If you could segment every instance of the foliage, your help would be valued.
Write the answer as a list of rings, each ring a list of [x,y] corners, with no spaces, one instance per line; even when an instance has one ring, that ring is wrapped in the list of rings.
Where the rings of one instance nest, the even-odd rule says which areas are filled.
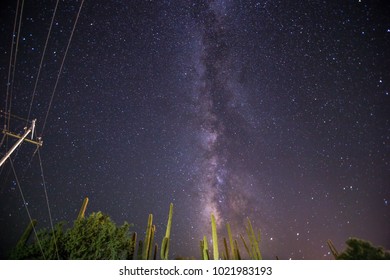
[[[337,259],[342,260],[390,260],[390,252],[385,250],[380,247],[374,247],[370,242],[356,238],[352,238],[346,241],[347,247],[344,252],[340,253],[337,257]]]
[[[83,259],[98,260],[141,259],[145,260],[157,259],[158,245],[154,241],[156,227],[153,223],[153,214],[149,216],[144,240],[138,240],[135,232],[131,233],[129,224],[125,223],[121,226],[116,226],[109,216],[99,212],[91,214],[88,218],[83,218],[88,201],[86,198],[78,217],[71,228],[66,229],[63,222],[56,224],[54,230],[44,229],[37,231],[37,238],[28,243],[29,237],[36,229],[36,223],[34,219],[27,227],[10,256],[11,259]],[[331,240],[326,241],[336,259],[345,260],[390,260],[390,251],[386,251],[380,247],[374,247],[370,242],[355,238],[351,238],[346,242],[347,246],[344,252],[338,253]],[[239,236],[250,259],[261,260],[260,243],[260,231],[256,234],[248,217],[246,229],[248,240],[241,234]],[[226,223],[228,238],[223,238],[223,250],[221,255],[224,260],[232,259],[237,260],[242,259],[237,240],[233,239],[230,224]],[[161,259],[168,260],[170,236],[172,221],[173,205],[171,203],[168,218],[166,232],[162,242],[160,254]],[[213,259],[219,259],[218,237],[215,217],[211,215],[213,254]],[[201,260],[211,260],[207,237],[205,235],[200,242]],[[180,257],[176,259],[185,259]]]
[[[129,231],[130,225],[126,223],[119,227],[106,215],[100,212],[92,213],[87,219],[77,219],[71,228],[64,230],[64,224],[60,223],[55,226],[54,233],[55,238],[53,238],[53,231],[46,229],[41,230],[37,233],[38,239],[31,243],[16,247],[10,257],[13,259],[90,259],[94,260],[111,259],[126,259],[130,257],[133,239]]]
[[[65,255],[64,253],[65,245],[64,247],[65,242],[64,223],[62,222],[55,225],[54,230],[54,235],[52,230],[45,229],[39,230],[37,233],[38,238],[33,243],[29,244],[26,243],[22,244],[18,244],[15,249],[11,252],[10,257],[12,259],[30,259],[28,260],[37,259],[58,259],[56,246],[58,249],[58,255]],[[56,243],[54,240],[53,235],[56,239]]]
[[[77,220],[72,228],[68,231],[67,238],[66,249],[69,254],[68,259],[91,259],[95,260],[108,259],[127,259],[130,252],[131,238],[129,232],[130,225],[126,223],[118,228],[110,219],[109,216],[105,215],[100,212],[90,214],[88,219]]]

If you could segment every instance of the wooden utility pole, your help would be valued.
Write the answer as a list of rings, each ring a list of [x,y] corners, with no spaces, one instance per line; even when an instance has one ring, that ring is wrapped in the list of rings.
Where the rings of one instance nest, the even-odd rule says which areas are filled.
[[[9,132],[3,129],[3,133],[9,136],[19,139],[5,155],[1,160],[0,163],[0,168],[14,151],[18,146],[20,146],[23,141],[25,141],[34,144],[38,146],[42,146],[43,142],[39,137],[38,141],[34,141],[33,138],[35,128],[35,124],[36,120],[34,119],[29,129],[25,128],[25,132],[22,136],[15,134]],[[31,140],[26,138],[31,132]]]

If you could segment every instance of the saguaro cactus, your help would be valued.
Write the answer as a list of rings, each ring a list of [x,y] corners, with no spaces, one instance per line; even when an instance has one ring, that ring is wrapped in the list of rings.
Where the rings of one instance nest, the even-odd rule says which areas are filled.
[[[219,258],[218,238],[217,233],[217,228],[215,218],[213,214],[211,214],[211,218],[212,232],[213,250],[213,252],[214,260],[218,260]]]
[[[132,235],[131,239],[131,243],[130,243],[128,259],[131,259],[131,261],[134,257],[136,245],[137,239],[137,234],[135,231]]]
[[[157,258],[158,252],[157,254],[158,250],[158,245],[159,244],[155,243],[153,256],[153,260],[157,260]]]
[[[149,246],[148,259],[152,259],[153,255],[154,242],[155,236],[156,227],[154,224],[152,227],[150,239]]]
[[[226,224],[228,235],[229,243],[231,251],[232,256],[232,260],[233,259],[237,260],[238,258],[237,251],[233,248],[235,248],[234,245],[233,239],[231,231],[231,228],[229,223]]]
[[[84,200],[81,208],[78,215],[77,220],[85,218],[84,217],[85,213],[89,200],[88,196],[87,198],[86,196]]]
[[[258,237],[259,239],[259,240],[257,239],[251,223],[249,218],[247,218],[248,224],[247,231],[250,243],[250,248],[251,254],[253,259],[259,260],[263,259],[262,258],[259,247],[260,233]]]
[[[137,253],[137,259],[140,260],[143,258],[143,241],[141,240],[139,240],[138,248]]]
[[[335,259],[337,259],[337,258],[339,254],[336,248],[331,240],[329,239],[327,242],[328,247],[330,248],[331,252]]]
[[[229,250],[228,247],[227,242],[225,237],[223,238],[224,250],[224,258],[225,260],[229,260],[230,258]]]
[[[235,251],[237,256],[236,260],[241,260],[241,256],[238,248],[237,240],[234,240],[234,251]]]
[[[253,258],[253,256],[252,251],[250,251],[246,243],[245,239],[242,235],[241,233],[240,236],[240,237],[243,243],[244,247],[245,248],[247,253],[252,260]]]
[[[208,237],[204,236],[203,240],[200,241],[201,252],[201,256],[203,260],[208,260],[210,259],[208,245],[207,238]]]
[[[33,219],[29,224],[21,237],[18,242],[16,246],[17,247],[21,248],[22,247],[25,245],[31,234],[31,233],[36,225],[37,224],[37,220]]]
[[[152,234],[154,238],[153,225],[153,215],[151,214],[149,214],[148,221],[145,238],[144,241],[142,253],[142,258],[143,260],[147,260],[149,259],[149,255],[150,247],[153,246],[151,243]]]
[[[169,249],[170,239],[170,235],[172,222],[173,210],[173,205],[171,202],[170,206],[167,224],[166,232],[162,242],[160,255],[162,260],[168,260]]]

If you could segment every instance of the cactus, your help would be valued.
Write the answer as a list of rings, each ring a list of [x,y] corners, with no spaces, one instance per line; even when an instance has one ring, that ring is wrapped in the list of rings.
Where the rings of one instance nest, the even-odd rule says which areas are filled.
[[[138,248],[137,253],[137,259],[140,260],[142,259],[143,253],[143,241],[141,240],[139,240]]]
[[[208,260],[210,259],[209,255],[208,244],[206,236],[204,236],[203,240],[200,242],[201,246],[201,255],[203,260]]]
[[[200,240],[200,254],[202,261],[203,259],[203,251],[204,247],[203,240],[204,239]]]
[[[234,249],[234,244],[232,236],[230,224],[228,222],[226,225],[228,234],[229,242],[231,250],[232,255],[232,259],[237,260],[238,258],[237,252]]]
[[[332,241],[329,239],[327,242],[328,247],[329,247],[331,252],[335,259],[337,259],[337,258],[339,254]]]
[[[154,242],[156,227],[157,226],[153,225],[151,231],[150,239],[149,244],[149,249],[147,257],[147,259],[152,259],[152,255],[154,246],[153,247]]]
[[[153,260],[157,260],[158,245],[156,242],[154,248]]]
[[[256,236],[254,231],[250,220],[247,217],[247,224],[246,229],[249,239],[248,243],[242,235],[239,235],[248,254],[250,259],[261,260],[262,258],[259,246],[261,236],[259,230]],[[241,260],[241,254],[238,245],[237,240],[233,240],[230,224],[226,223],[227,230],[230,248],[229,250],[227,239],[223,237],[223,243],[224,249],[222,252],[222,258],[228,260],[228,259]],[[213,256],[214,260],[218,260],[220,256],[219,257],[218,239],[216,222],[215,218],[213,214],[211,214],[212,237],[213,247]],[[201,247],[202,259],[206,259],[205,251],[209,252],[207,246],[207,241],[204,237],[204,239],[201,243]]]
[[[131,240],[131,242],[129,246],[129,252],[128,259],[132,260],[134,257],[135,250],[137,238],[137,234],[135,231],[132,235]]]
[[[160,256],[161,254],[161,259],[166,260],[168,260],[169,248],[170,240],[170,236],[172,221],[173,209],[173,205],[171,202],[168,218],[166,232],[165,237],[164,237],[162,242]]]
[[[89,200],[88,196],[87,198],[86,196],[84,200],[81,208],[78,215],[77,220],[85,218],[84,217],[85,213]]]
[[[37,220],[33,219],[35,220],[31,220],[31,221],[27,227],[23,234],[19,240],[16,246],[16,247],[20,247],[20,248],[24,246],[28,240],[31,234],[31,233],[35,227],[37,223]]]
[[[229,250],[227,244],[226,238],[224,236],[223,241],[224,246],[225,252],[224,250],[223,256],[225,260],[229,260],[230,259]]]
[[[213,214],[211,214],[211,218],[212,232],[213,250],[214,261],[219,259],[219,257],[218,241],[217,230],[215,218]]]
[[[261,260],[262,258],[259,247],[259,243],[257,239],[251,223],[249,218],[247,218],[248,223],[247,232],[249,238],[251,255],[252,259]]]
[[[149,214],[147,227],[142,252],[142,259],[144,260],[148,260],[149,258],[149,252],[151,244],[150,242],[151,240],[153,225],[152,226],[153,220],[153,215],[151,214]]]
[[[236,254],[237,257],[236,260],[241,260],[241,256],[239,251],[237,242],[238,241],[234,240],[234,250]]]
[[[246,251],[251,259],[253,259],[253,258],[252,254],[247,245],[245,239],[242,235],[241,233],[240,236],[240,237],[246,250]]]

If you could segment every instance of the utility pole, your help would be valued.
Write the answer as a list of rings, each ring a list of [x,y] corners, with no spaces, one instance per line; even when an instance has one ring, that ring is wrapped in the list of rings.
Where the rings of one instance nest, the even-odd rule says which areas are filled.
[[[0,163],[0,168],[4,163],[10,156],[18,146],[20,146],[23,141],[24,141],[37,145],[38,147],[42,146],[43,142],[39,137],[38,141],[34,141],[33,138],[35,128],[35,124],[36,120],[34,119],[29,129],[25,128],[25,132],[22,136],[15,134],[13,134],[3,129],[3,133],[9,136],[20,139],[13,145],[13,146],[5,155],[1,160]],[[31,132],[31,140],[26,138]]]

